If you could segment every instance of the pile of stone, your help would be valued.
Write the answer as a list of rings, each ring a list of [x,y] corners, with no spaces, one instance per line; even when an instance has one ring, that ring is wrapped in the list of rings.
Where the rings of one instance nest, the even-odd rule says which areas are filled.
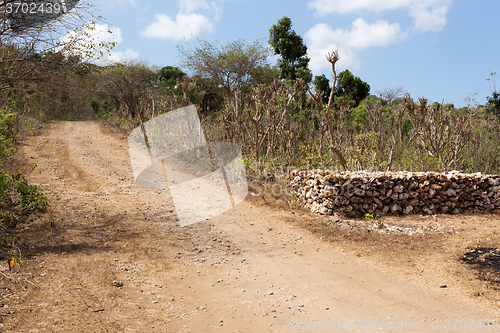
[[[482,212],[500,213],[500,175],[485,175],[480,173],[468,174],[455,171],[444,173],[423,172],[419,173],[401,172],[372,173],[366,172],[348,172],[336,173],[325,170],[293,170],[292,175],[292,185],[295,193],[304,203],[306,207],[317,213],[328,215],[336,213],[347,216],[362,216],[366,214],[388,215],[411,214],[431,214],[444,213],[457,214],[468,211],[473,213]]]

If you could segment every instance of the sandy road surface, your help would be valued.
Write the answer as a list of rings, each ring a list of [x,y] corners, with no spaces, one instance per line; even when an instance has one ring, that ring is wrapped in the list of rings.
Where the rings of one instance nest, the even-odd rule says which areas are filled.
[[[48,125],[39,136],[26,139],[23,148],[28,159],[36,163],[41,171],[30,174],[29,179],[60,195],[57,207],[65,218],[41,241],[32,244],[24,265],[17,275],[12,275],[16,297],[4,302],[0,330],[20,332],[290,332],[307,330],[369,332],[382,328],[386,332],[463,332],[474,321],[475,331],[484,331],[492,326],[477,328],[478,321],[499,318],[496,312],[438,286],[438,282],[427,286],[410,281],[397,271],[342,250],[339,245],[326,242],[292,222],[313,217],[305,211],[276,209],[263,205],[251,195],[233,210],[204,222],[181,228],[176,220],[175,209],[168,192],[141,189],[135,185],[130,166],[126,138],[110,131],[98,122],[55,122]],[[25,232],[40,235],[41,231],[33,227]],[[454,318],[468,320],[460,322],[446,321]]]

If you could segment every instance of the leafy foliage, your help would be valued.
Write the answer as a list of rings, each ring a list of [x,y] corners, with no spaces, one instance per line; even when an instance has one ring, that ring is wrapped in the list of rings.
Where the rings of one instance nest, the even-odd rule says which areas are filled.
[[[16,151],[15,146],[16,142],[17,130],[15,126],[16,114],[14,113],[10,113],[5,109],[0,109],[0,161],[3,161],[13,153]]]
[[[185,47],[179,47],[179,51],[182,59],[180,64],[191,72],[195,76],[213,81],[214,85],[223,89],[228,100],[232,95],[233,91],[241,91],[247,86],[254,86],[258,84],[269,83],[275,76],[275,71],[267,60],[271,54],[269,50],[258,41],[248,44],[243,40],[239,40],[231,42],[226,45],[213,44],[206,41],[199,40],[197,45],[192,49]]]
[[[286,79],[290,81],[294,81],[299,77],[312,77],[308,65],[310,60],[307,56],[307,46],[305,45],[301,36],[291,29],[292,25],[291,19],[287,17],[280,18],[277,24],[273,25],[269,30],[270,34],[269,43],[272,47],[275,54],[282,56],[278,61],[278,66],[280,70],[280,79]],[[302,73],[300,73],[299,69],[302,69]]]
[[[93,110],[95,114],[99,113],[99,111],[101,107],[101,103],[97,100],[91,100],[90,103],[90,105]]]
[[[324,74],[323,74],[319,76],[315,76],[313,82],[314,90],[317,91],[321,91],[322,93],[321,98],[323,103],[327,105],[330,94],[331,90],[329,80]]]
[[[488,111],[496,116],[496,117],[500,119],[500,92],[497,91],[493,91],[491,96],[487,97],[487,107]]]
[[[347,98],[353,102],[355,107],[359,105],[363,100],[369,96],[370,89],[370,85],[362,80],[358,77],[353,75],[349,70],[345,70],[339,74],[338,81],[334,94],[335,98]]]
[[[493,108],[498,113],[500,113],[500,92],[494,91],[493,93],[492,91],[492,96],[487,97],[487,104]]]
[[[141,95],[146,88],[147,83],[154,77],[154,71],[144,63],[130,61],[132,62],[118,63],[107,66],[101,69],[98,74],[102,78],[97,83],[97,90],[107,97],[116,101],[117,106],[124,105],[128,114],[134,119],[137,114]]]
[[[177,80],[186,77],[186,75],[183,71],[178,68],[174,66],[166,66],[162,68],[161,68],[158,73],[158,80],[161,85],[165,87],[172,88],[177,84]]]

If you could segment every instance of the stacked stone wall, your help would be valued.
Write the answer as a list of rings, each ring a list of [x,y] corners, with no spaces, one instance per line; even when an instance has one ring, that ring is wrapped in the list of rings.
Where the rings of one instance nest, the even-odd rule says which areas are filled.
[[[292,175],[292,186],[299,199],[303,201],[306,207],[317,213],[328,215],[336,213],[347,216],[362,216],[367,213],[380,215],[419,214],[431,214],[444,213],[457,214],[470,211],[474,213],[485,212],[500,213],[500,175],[485,175],[480,173],[470,174],[457,172],[443,173],[428,172],[424,173],[396,172],[379,173],[359,172],[350,172],[336,173],[325,170],[293,170]]]

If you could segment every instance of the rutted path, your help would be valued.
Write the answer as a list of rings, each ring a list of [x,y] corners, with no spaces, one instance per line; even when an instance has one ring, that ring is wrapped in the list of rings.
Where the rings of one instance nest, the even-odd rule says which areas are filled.
[[[305,329],[310,322],[319,331],[326,330],[336,323],[343,323],[345,331],[370,332],[383,322],[386,332],[406,331],[396,329],[396,323],[422,323],[422,328],[408,331],[431,332],[459,332],[463,329],[445,329],[445,319],[491,319],[498,314],[436,286],[423,286],[410,282],[401,273],[374,265],[364,258],[340,250],[338,245],[327,243],[293,223],[293,219],[312,218],[310,213],[270,208],[251,196],[231,211],[206,221],[183,228],[178,225],[173,204],[168,192],[143,189],[135,185],[130,166],[126,137],[108,131],[98,122],[54,122],[47,126],[39,136],[26,139],[23,149],[42,172],[32,173],[29,178],[49,191],[57,192],[61,198],[57,207],[65,218],[42,243],[31,244],[32,257],[28,257],[17,276],[26,288],[3,312],[10,307],[14,313],[4,318],[0,331],[31,332],[290,332]],[[429,325],[439,319],[439,330],[430,329]],[[387,322],[393,322],[394,328],[388,329]],[[366,327],[368,321],[373,325],[372,329]]]

